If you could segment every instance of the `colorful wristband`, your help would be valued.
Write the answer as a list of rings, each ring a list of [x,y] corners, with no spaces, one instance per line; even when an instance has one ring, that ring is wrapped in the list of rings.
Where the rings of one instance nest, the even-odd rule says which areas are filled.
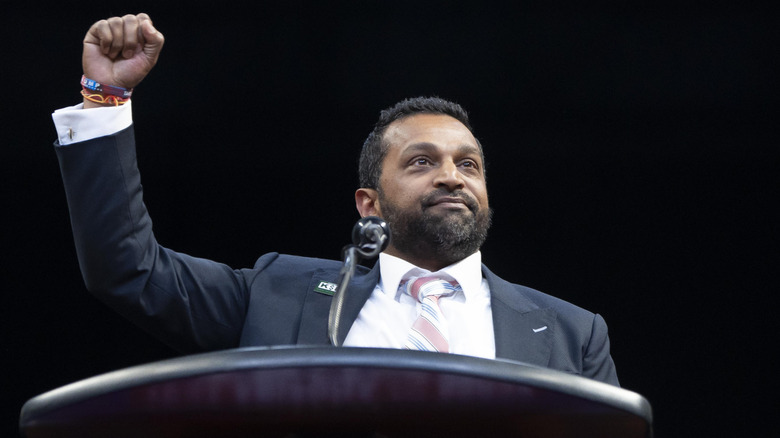
[[[131,100],[128,98],[123,98],[116,96],[112,95],[98,94],[91,94],[85,87],[81,92],[82,96],[86,99],[92,102],[117,106],[121,106]]]
[[[81,84],[84,89],[99,93],[104,95],[115,96],[122,99],[128,99],[131,97],[133,89],[129,89],[103,84],[91,79],[89,79],[82,75]]]

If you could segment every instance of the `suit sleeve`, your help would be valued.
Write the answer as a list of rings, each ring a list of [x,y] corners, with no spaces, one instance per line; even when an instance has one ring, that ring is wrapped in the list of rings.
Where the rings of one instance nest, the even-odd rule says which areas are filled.
[[[585,377],[619,386],[619,382],[617,376],[614,362],[610,354],[610,344],[606,322],[600,315],[596,314],[593,319],[591,335],[584,354],[583,361],[583,368],[582,373]]]
[[[164,342],[183,352],[192,352],[235,347],[238,343],[246,312],[247,286],[243,274],[224,265],[174,252],[159,245],[152,231],[152,222],[143,201],[140,174],[137,166],[133,127],[130,127],[116,134],[66,146],[55,146],[61,169],[80,268],[88,290],[108,305]]]

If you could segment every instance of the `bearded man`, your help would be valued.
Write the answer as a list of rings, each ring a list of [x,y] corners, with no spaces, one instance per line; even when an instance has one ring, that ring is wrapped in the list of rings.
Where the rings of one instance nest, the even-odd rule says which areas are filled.
[[[490,358],[509,359],[567,372],[618,385],[605,322],[600,316],[538,291],[502,280],[481,263],[481,248],[491,223],[482,146],[472,133],[467,114],[459,105],[439,98],[420,97],[403,101],[384,111],[364,145],[360,160],[360,187],[354,195],[359,215],[385,218],[393,238],[372,269],[358,268],[344,303],[339,344],[354,347],[411,348]],[[328,313],[342,262],[270,253],[261,256],[252,268],[239,269],[172,251],[157,243],[143,198],[136,158],[130,94],[156,63],[165,40],[146,14],[103,19],[92,26],[85,37],[83,56],[84,103],[56,111],[53,116],[58,133],[56,151],[60,162],[80,265],[88,289],[110,306],[173,347],[187,353],[240,347],[300,344],[328,344]]]

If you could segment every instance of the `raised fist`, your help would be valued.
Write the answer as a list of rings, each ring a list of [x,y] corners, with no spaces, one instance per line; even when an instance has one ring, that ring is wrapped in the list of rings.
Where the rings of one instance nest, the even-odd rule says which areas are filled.
[[[96,22],[91,26],[84,39],[82,61],[84,76],[100,83],[129,89],[139,84],[157,62],[164,40],[163,34],[156,30],[147,14],[142,13],[137,15],[126,15],[122,17],[113,17]]]

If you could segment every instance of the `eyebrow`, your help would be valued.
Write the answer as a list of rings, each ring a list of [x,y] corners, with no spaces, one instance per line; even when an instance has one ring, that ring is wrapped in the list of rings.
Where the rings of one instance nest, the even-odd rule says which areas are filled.
[[[439,148],[436,144],[428,142],[420,142],[408,146],[403,152],[403,154],[412,153],[420,151],[427,152],[438,149]],[[462,154],[466,154],[473,153],[481,156],[480,149],[476,146],[468,144],[463,144],[458,147],[457,151]]]

